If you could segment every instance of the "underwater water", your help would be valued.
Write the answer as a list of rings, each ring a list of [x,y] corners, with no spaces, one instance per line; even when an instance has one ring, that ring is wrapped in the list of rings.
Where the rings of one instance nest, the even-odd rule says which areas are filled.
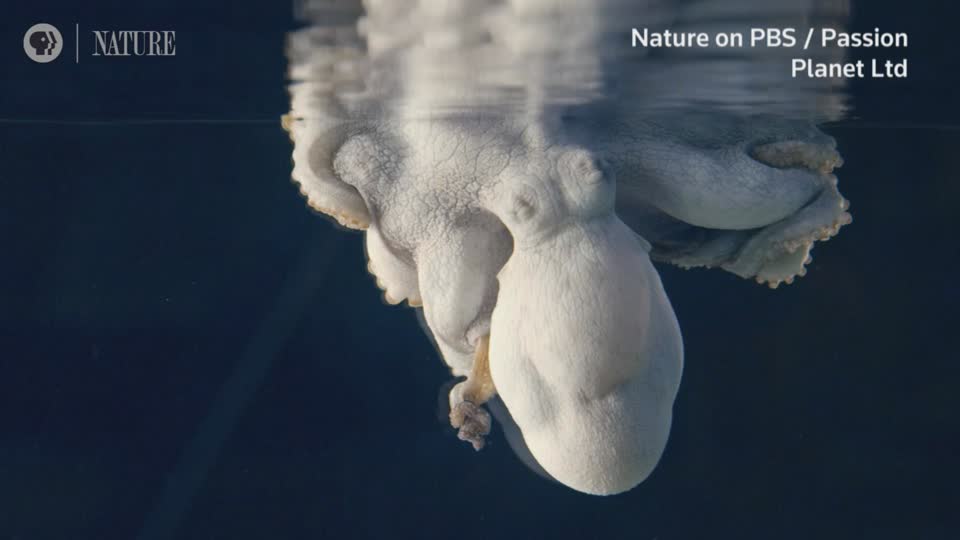
[[[954,8],[879,2],[785,5],[810,20],[867,32],[876,26],[910,32],[910,79],[798,87],[770,69],[784,58],[664,57],[623,66],[624,59],[602,55],[585,65],[583,45],[564,50],[537,69],[497,55],[492,64],[433,58],[421,79],[390,70],[395,58],[370,66],[376,85],[335,87],[340,119],[373,118],[390,125],[419,121],[425,114],[520,117],[558,110],[628,110],[679,127],[709,148],[733,117],[763,117],[763,126],[815,120],[819,131],[834,139],[845,164],[835,172],[854,221],[828,242],[817,242],[806,276],[772,290],[719,268],[686,270],[655,258],[655,267],[683,333],[683,368],[665,451],[648,478],[624,495],[592,497],[536,475],[515,455],[497,420],[481,453],[459,440],[446,415],[451,372],[412,308],[388,305],[367,270],[363,239],[311,210],[291,179],[293,147],[279,117],[298,108],[290,102],[286,40],[293,28],[352,26],[353,12],[311,11],[297,21],[289,4],[200,7],[174,2],[161,6],[133,6],[96,15],[67,4],[40,14],[28,6],[11,7],[1,29],[18,45],[24,29],[45,16],[55,23],[177,29],[176,59],[126,59],[35,66],[17,47],[0,51],[7,72],[0,90],[0,224],[4,230],[0,286],[0,539],[194,538],[956,538],[958,525],[957,308],[957,149],[960,119],[952,99],[956,53],[945,32]],[[747,3],[737,18],[702,15],[701,23],[782,20]],[[681,237],[665,235],[659,249],[693,242],[688,227]],[[308,98],[305,118],[331,113]],[[693,152],[670,158],[667,166],[697,157]]]

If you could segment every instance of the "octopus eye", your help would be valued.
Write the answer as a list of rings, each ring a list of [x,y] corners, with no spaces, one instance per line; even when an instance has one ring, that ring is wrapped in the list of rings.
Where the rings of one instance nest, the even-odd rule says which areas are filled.
[[[580,150],[569,153],[567,165],[572,177],[578,181],[588,184],[594,184],[603,182],[607,178],[606,169],[603,162],[592,155],[588,152]]]
[[[511,212],[512,217],[518,222],[525,222],[532,218],[536,212],[536,208],[531,199],[525,196],[518,196],[514,198],[513,205]]]

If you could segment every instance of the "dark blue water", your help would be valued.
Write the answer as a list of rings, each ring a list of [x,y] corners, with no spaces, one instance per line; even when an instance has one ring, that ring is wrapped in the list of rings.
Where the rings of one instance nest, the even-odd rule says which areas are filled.
[[[365,267],[361,238],[310,212],[289,179],[291,146],[278,120],[290,108],[285,86],[284,33],[295,26],[289,5],[152,3],[134,6],[12,5],[3,7],[0,98],[0,303],[0,539],[258,538],[580,538],[685,539],[712,538],[948,539],[960,536],[958,321],[958,243],[960,114],[952,99],[957,56],[948,27],[957,9],[933,1],[912,3],[856,2],[851,29],[890,27],[911,33],[911,78],[900,82],[854,82],[852,118],[822,128],[837,139],[847,165],[838,174],[856,220],[836,238],[816,248],[810,274],[790,287],[771,291],[725,273],[658,267],[683,329],[687,358],[668,449],[653,475],[630,493],[610,498],[590,497],[543,480],[519,463],[496,428],[487,449],[477,454],[454,436],[439,405],[449,374],[409,309],[385,306]],[[37,66],[24,57],[20,43],[24,29],[41,20],[60,25],[177,29],[177,58]]]

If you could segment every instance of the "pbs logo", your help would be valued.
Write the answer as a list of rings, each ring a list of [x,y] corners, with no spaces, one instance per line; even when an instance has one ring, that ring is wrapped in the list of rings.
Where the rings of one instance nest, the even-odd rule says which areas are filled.
[[[45,23],[40,23],[31,27],[24,36],[23,42],[24,50],[29,58],[34,61],[40,63],[48,63],[53,61],[59,56],[63,49],[63,40],[60,31],[52,25]]]

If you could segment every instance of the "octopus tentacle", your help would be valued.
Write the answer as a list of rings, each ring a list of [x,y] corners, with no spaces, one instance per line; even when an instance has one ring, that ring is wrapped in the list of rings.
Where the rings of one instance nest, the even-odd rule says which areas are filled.
[[[369,227],[371,220],[369,209],[357,189],[342,181],[334,171],[333,162],[337,151],[350,135],[350,130],[344,125],[320,126],[315,122],[300,118],[288,118],[285,124],[294,143],[293,161],[294,165],[292,177],[312,208],[335,219],[340,225],[352,229],[364,230]],[[304,140],[309,144],[296,144]]]
[[[805,275],[804,265],[810,262],[810,252],[815,241],[825,241],[836,235],[841,227],[852,222],[852,217],[847,211],[849,204],[837,190],[835,177],[830,177],[826,187],[817,198],[794,215],[759,231],[746,242],[733,260],[721,266],[725,269],[743,277],[753,277],[760,283],[765,283],[774,289],[782,283],[791,284],[795,278]]]
[[[463,441],[470,442],[475,450],[480,451],[485,445],[485,437],[490,433],[491,425],[491,418],[489,413],[480,407],[496,395],[496,391],[489,367],[489,334],[478,339],[472,367],[467,379],[453,387],[449,395],[450,403],[450,424],[458,430],[458,438]]]
[[[496,274],[509,255],[501,230],[492,228],[496,223],[485,221],[449,227],[446,231],[436,231],[440,240],[420,245],[415,255],[418,274],[418,284],[423,303],[424,316],[453,375],[465,375],[471,371],[477,340],[489,333],[490,317],[497,295],[498,288]]]
[[[367,268],[370,274],[374,276],[377,285],[384,293],[384,298],[387,303],[393,305],[399,304],[406,300],[411,307],[421,307],[422,301],[417,281],[417,271],[395,254],[383,237],[382,233],[376,224],[371,224],[365,233],[368,262]]]
[[[781,284],[792,284],[795,279],[806,274],[806,267],[812,260],[810,253],[816,241],[825,241],[836,235],[841,227],[852,222],[852,216],[848,213],[849,203],[838,192],[834,177],[824,177],[825,188],[819,196],[792,216],[763,228],[750,231],[699,231],[703,238],[694,244],[672,249],[664,249],[662,244],[653,251],[655,259],[671,263],[686,269],[700,267],[720,267],[741,277],[754,279],[775,289]]]

